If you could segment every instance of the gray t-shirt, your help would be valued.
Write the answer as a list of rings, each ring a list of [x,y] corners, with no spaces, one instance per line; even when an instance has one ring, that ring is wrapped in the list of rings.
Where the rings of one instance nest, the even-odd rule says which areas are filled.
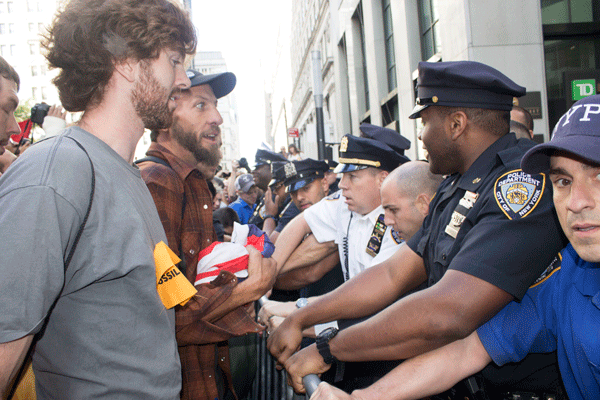
[[[91,185],[91,169],[88,158],[74,141],[62,135],[34,145],[17,160],[0,179],[0,253],[3,257],[0,272],[0,344],[31,334],[41,333],[32,359],[36,378],[38,399],[178,399],[181,385],[180,367],[175,336],[174,311],[165,309],[157,293],[153,251],[156,244],[166,239],[154,202],[136,167],[130,165],[105,143],[82,129],[74,127],[66,130],[64,135],[73,137],[85,147],[94,163],[96,183],[92,209],[83,234],[65,274],[64,262],[88,208]]]

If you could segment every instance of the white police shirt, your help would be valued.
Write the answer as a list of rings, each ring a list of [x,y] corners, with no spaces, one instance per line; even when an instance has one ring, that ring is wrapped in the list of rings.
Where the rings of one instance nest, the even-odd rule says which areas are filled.
[[[374,229],[379,217],[384,214],[383,206],[379,206],[368,214],[362,215],[350,211],[340,190],[304,211],[304,217],[317,241],[321,243],[334,240],[338,247],[340,258],[345,277],[352,278],[364,270],[385,260],[398,250],[399,246],[404,243],[392,231],[391,227],[386,227],[382,237],[380,249],[375,257],[367,252],[367,247],[374,233]],[[349,272],[345,260],[344,239],[347,235],[348,239],[348,256]]]

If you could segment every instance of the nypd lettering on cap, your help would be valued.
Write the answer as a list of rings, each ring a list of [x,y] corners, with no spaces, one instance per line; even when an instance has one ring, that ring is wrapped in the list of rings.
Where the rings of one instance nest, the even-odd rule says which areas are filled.
[[[519,169],[505,173],[496,182],[494,189],[494,193],[497,203],[506,216],[510,219],[519,219],[523,218],[533,211],[542,198],[545,186],[545,174],[530,175]]]

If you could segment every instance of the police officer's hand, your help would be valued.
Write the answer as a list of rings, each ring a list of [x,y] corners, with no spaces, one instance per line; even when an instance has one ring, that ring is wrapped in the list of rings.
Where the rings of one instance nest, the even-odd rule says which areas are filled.
[[[280,317],[285,318],[297,309],[294,302],[281,302],[269,300],[264,303],[259,312],[258,317],[258,322],[264,325],[270,325],[270,320],[274,317]],[[271,331],[273,331],[275,327],[272,327]]]
[[[266,192],[264,197],[265,203],[265,214],[267,214],[275,216],[278,212],[278,208],[279,196],[275,196],[275,201],[273,201],[271,188],[269,187]]]
[[[305,393],[305,389],[302,380],[303,377],[310,374],[320,374],[327,371],[331,366],[330,364],[326,364],[317,349],[316,344],[312,344],[291,356],[284,364],[285,368],[288,373],[288,382],[294,389],[297,393]]]
[[[245,248],[249,251],[248,277],[242,284],[249,290],[253,291],[255,299],[259,298],[272,288],[276,279],[277,267],[276,262],[270,258],[263,258],[260,252],[252,246],[248,246]]]
[[[302,338],[302,326],[296,323],[292,315],[291,317],[286,318],[276,330],[269,335],[267,342],[267,346],[272,355],[276,358],[281,365],[283,365],[293,353],[299,349]]]
[[[351,395],[325,382],[321,382],[317,387],[317,388],[310,398],[309,400],[360,400],[363,398],[358,397],[353,394]]]

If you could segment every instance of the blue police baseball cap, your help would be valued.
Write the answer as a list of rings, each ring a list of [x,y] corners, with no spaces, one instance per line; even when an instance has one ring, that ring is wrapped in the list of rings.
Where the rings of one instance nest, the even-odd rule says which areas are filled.
[[[207,84],[211,86],[214,94],[217,99],[227,95],[233,90],[236,84],[236,77],[233,73],[229,72],[205,75],[195,70],[189,69],[186,73],[191,82],[191,87]]]
[[[550,171],[550,158],[555,151],[565,151],[600,165],[600,95],[593,95],[577,101],[559,120],[555,127],[551,141],[534,146],[522,157],[521,168],[526,172],[532,174]]]
[[[376,139],[364,137],[359,137],[348,134],[342,138],[339,149],[338,166],[334,169],[334,173],[344,173],[364,169],[370,167],[378,168],[387,171],[391,171],[405,162],[410,161],[410,159],[404,155],[397,152],[387,144]]]
[[[452,62],[420,62],[418,66],[417,97],[417,104],[409,118],[414,119],[420,117],[420,112],[431,105],[454,107],[479,108],[510,111],[513,105],[513,98],[525,95],[526,89],[513,81],[497,70],[485,64],[472,61],[456,61]]]
[[[307,159],[290,162],[284,166],[285,178],[284,184],[288,193],[294,192],[304,187],[317,179],[322,179],[329,170],[329,164],[325,161],[321,161],[308,158]]]

